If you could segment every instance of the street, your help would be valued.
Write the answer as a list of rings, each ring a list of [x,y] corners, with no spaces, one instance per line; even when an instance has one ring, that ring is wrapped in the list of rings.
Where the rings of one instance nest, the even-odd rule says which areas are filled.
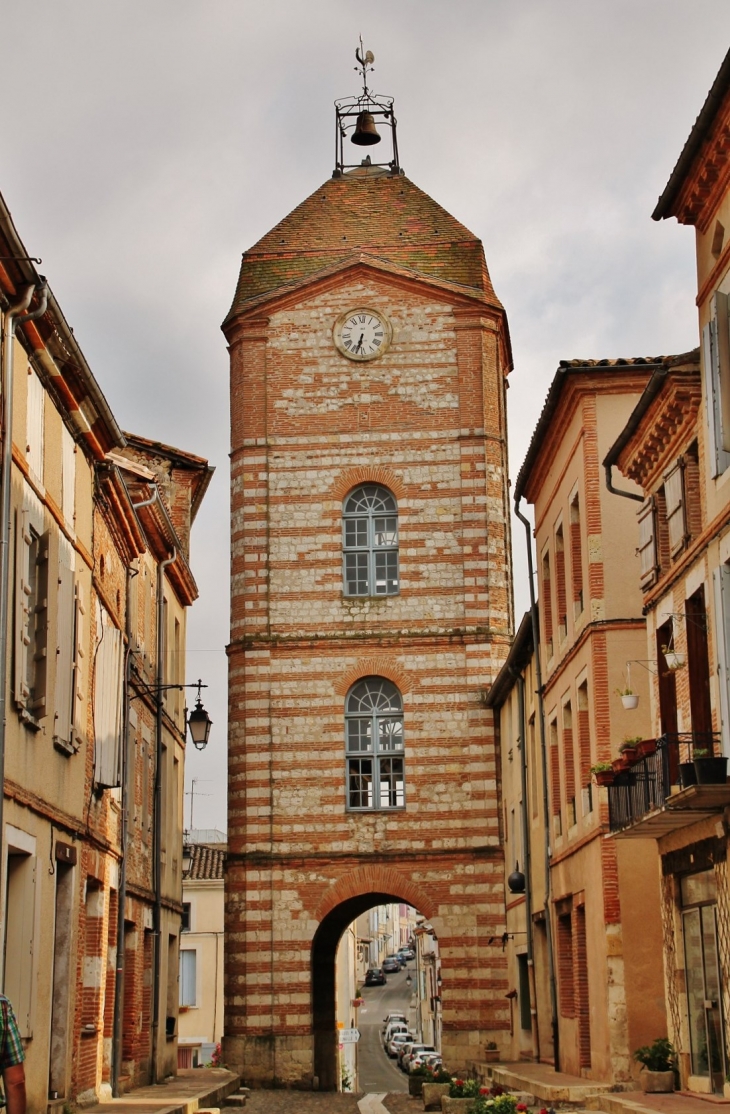
[[[410,1009],[411,991],[406,985],[406,969],[397,973],[388,975],[386,987],[364,987],[362,993],[366,1003],[358,1010],[358,1025],[361,1035],[358,1047],[359,1090],[363,1092],[395,1092],[408,1090],[408,1078],[397,1066],[396,1061],[389,1058],[383,1048],[381,1035],[384,1019],[389,1011],[402,1010],[409,1019],[409,1028],[413,1028],[412,1019],[414,1015]]]

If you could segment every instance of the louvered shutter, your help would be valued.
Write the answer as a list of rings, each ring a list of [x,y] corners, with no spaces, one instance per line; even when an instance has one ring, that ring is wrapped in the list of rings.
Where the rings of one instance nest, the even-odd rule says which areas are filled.
[[[714,318],[704,327],[702,340],[703,368],[708,429],[708,453],[712,477],[722,474],[730,465],[730,452],[725,451],[722,446],[722,431],[719,374],[719,359],[717,337],[717,322]]]
[[[722,451],[730,451],[730,322],[728,316],[728,296],[717,290],[713,296],[712,312],[715,318],[717,347],[716,361],[717,367],[717,391],[719,395],[720,438],[719,445]]]
[[[642,589],[646,589],[656,582],[659,570],[656,531],[655,510],[655,499],[650,496],[638,511],[639,539],[638,553],[640,557],[640,581]]]
[[[730,756],[730,568],[726,563],[713,570],[713,580],[715,612],[715,640],[717,651],[717,667],[720,701],[722,748],[723,754]]]
[[[680,459],[664,476],[664,488],[670,553],[672,557],[676,556],[682,549],[687,538],[683,476],[683,463]]]
[[[30,576],[30,556],[32,540],[28,511],[18,510],[16,514],[15,603],[14,646],[14,696],[17,705],[22,708],[26,706],[30,693],[28,683],[28,656],[31,639],[31,622],[32,588]]]
[[[95,772],[96,785],[107,788],[120,786],[121,764],[122,654],[122,634],[113,624],[106,610],[98,603],[98,628],[101,639],[97,646],[94,682]]]
[[[74,699],[74,686],[73,665],[75,653],[74,626],[75,600],[73,562],[73,550],[65,537],[61,536],[59,540],[58,582],[56,636],[56,664],[54,702],[55,706],[53,743],[64,751],[73,751],[72,710]]]
[[[74,586],[74,627],[73,631],[74,647],[72,678],[72,692],[71,719],[73,738],[78,743],[82,742],[85,735],[83,674],[83,662],[85,655],[85,639],[86,635],[85,620],[84,591],[81,583],[77,580]]]

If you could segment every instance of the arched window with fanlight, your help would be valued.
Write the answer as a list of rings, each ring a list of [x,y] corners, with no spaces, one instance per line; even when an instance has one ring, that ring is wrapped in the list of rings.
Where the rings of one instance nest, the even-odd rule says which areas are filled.
[[[398,511],[395,497],[387,488],[374,484],[364,484],[353,490],[345,500],[343,511],[343,563],[344,595],[349,596],[370,596],[395,595],[399,592],[398,527]]]
[[[395,684],[382,677],[371,676],[358,681],[351,689],[346,698],[345,718],[347,780],[347,802],[349,810],[374,810],[399,808],[405,805],[403,716],[401,695]]]

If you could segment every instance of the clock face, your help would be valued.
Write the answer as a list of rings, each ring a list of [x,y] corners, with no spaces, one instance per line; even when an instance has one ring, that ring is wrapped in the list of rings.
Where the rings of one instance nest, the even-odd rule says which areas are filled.
[[[340,316],[334,326],[333,335],[335,343],[340,352],[349,359],[363,361],[371,360],[379,356],[388,348],[392,334],[391,326],[382,312],[367,308],[356,308]]]

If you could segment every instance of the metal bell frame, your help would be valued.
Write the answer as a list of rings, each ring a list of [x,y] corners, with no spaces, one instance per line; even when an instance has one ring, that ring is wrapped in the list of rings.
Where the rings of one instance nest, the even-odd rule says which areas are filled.
[[[360,49],[355,53],[363,84],[362,93],[357,97],[343,98],[335,101],[335,167],[333,178],[340,178],[345,171],[358,168],[363,165],[380,167],[388,169],[392,175],[399,175],[401,171],[398,154],[397,137],[397,124],[393,107],[395,98],[388,96],[379,96],[371,92],[367,85],[367,70],[372,67],[373,56],[369,51],[366,55],[360,38]],[[358,120],[362,113],[369,113],[377,121],[390,128],[392,141],[392,157],[390,161],[372,162],[369,155],[364,161],[349,163],[345,162],[344,143],[350,133],[355,133]]]

